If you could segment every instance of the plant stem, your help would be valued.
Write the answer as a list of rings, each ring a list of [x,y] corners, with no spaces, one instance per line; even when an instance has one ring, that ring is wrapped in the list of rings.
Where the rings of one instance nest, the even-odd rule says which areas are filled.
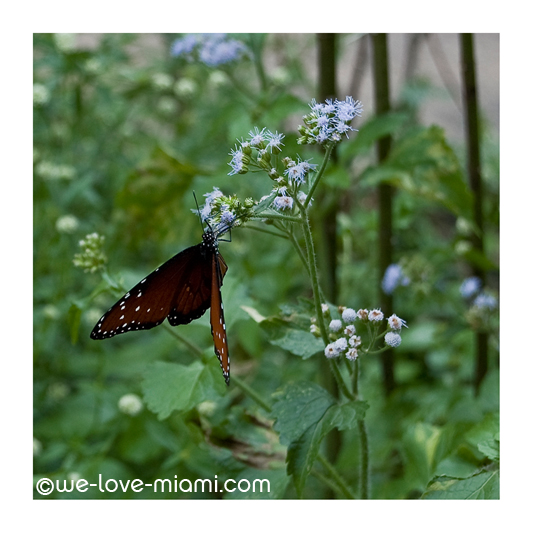
[[[248,218],[251,220],[281,220],[299,223],[302,224],[302,219],[296,216],[284,215],[272,213],[267,214],[258,216],[253,215]]]
[[[342,492],[345,497],[351,499],[355,499],[355,497],[351,490],[344,480],[333,466],[322,454],[318,454],[317,458],[319,461],[325,468],[329,474],[334,480],[338,487]]]
[[[192,352],[197,356],[201,357],[202,351],[197,345],[191,342],[186,338],[180,334],[168,324],[165,324],[165,329],[173,336],[188,348]]]
[[[378,278],[381,282],[387,268],[392,262],[393,220],[393,189],[391,185],[382,182],[378,187],[379,219],[379,238]],[[376,115],[383,115],[390,112],[388,55],[387,34],[383,33],[372,34],[374,67],[374,83],[376,110]],[[382,356],[383,385],[387,395],[391,393],[395,387],[393,350],[386,350]],[[386,160],[390,151],[392,142],[392,136],[388,135],[381,138],[377,141],[378,162],[382,163]],[[391,295],[385,294],[380,283],[378,287],[381,308],[386,317],[391,315],[393,302]]]
[[[358,428],[360,440],[360,495],[361,499],[369,499],[369,454],[368,437],[365,420],[358,420]],[[362,399],[359,393],[360,364],[358,359],[356,359],[355,364],[353,380],[353,388],[355,396],[358,400]]]
[[[350,400],[356,400],[355,396],[351,393],[346,384],[339,370],[337,360],[330,360],[330,367],[340,390],[344,395],[344,396]]]
[[[268,412],[270,413],[272,410],[271,406],[258,394],[256,393],[254,389],[247,384],[244,380],[242,380],[236,376],[232,376],[231,381],[238,387],[247,395],[252,399],[260,406]]]
[[[471,236],[472,246],[480,255],[484,255],[484,226],[483,203],[484,199],[483,182],[481,172],[479,124],[474,46],[474,39],[472,33],[463,33],[461,37],[461,44],[465,117],[465,126],[467,138],[468,173],[470,187],[473,194],[473,217],[477,227]],[[476,333],[476,367],[474,379],[477,394],[482,381],[488,370],[488,333],[480,331]],[[472,266],[473,274],[479,278],[484,285],[486,278],[485,270],[474,263]]]
[[[360,499],[369,499],[369,455],[368,438],[365,420],[358,420],[358,427],[360,438]]]
[[[320,290],[319,286],[318,275],[314,245],[311,232],[309,218],[306,209],[298,203],[299,207],[300,207],[303,220],[303,230],[304,238],[307,250],[307,262],[309,266],[309,271],[311,279],[316,314],[321,336],[325,347],[329,342],[327,331],[321,305]]]
[[[306,210],[309,204],[312,199],[312,196],[324,172],[332,152],[335,145],[331,144],[326,147],[326,151],[325,155],[318,172],[309,191],[306,199],[303,205],[304,210]]]

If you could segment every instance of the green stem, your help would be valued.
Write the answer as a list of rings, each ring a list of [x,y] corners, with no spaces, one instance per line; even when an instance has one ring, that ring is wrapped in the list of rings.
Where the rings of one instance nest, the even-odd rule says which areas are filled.
[[[358,428],[360,440],[360,495],[361,499],[368,499],[370,491],[369,488],[369,450],[367,429],[365,419],[358,421]],[[358,359],[356,359],[355,364],[353,382],[353,388],[356,399],[360,400],[362,399],[359,393],[360,364]]]
[[[341,374],[339,369],[337,360],[330,360],[330,367],[338,385],[339,389],[344,395],[344,396],[350,400],[356,400],[355,396],[350,392]]]
[[[333,149],[335,145],[331,144],[326,147],[326,152],[320,168],[317,174],[309,191],[306,199],[303,205],[304,210],[306,210],[312,198],[312,196],[324,172],[330,157]]]
[[[341,491],[344,496],[349,499],[355,499],[355,497],[351,490],[344,480],[333,466],[322,454],[318,454],[317,458],[327,471],[329,475],[333,478],[338,487]]]
[[[265,215],[257,216],[253,215],[249,217],[249,220],[281,220],[285,221],[290,222],[302,223],[302,219],[298,216],[282,215],[280,214],[270,213]]]
[[[196,345],[191,342],[186,338],[180,334],[168,324],[165,324],[165,329],[173,336],[188,348],[192,352],[197,356],[202,356],[202,350]]]
[[[255,230],[256,231],[265,233],[273,235],[281,238],[288,239],[290,238],[286,235],[282,233],[277,232],[255,226],[252,226],[248,225],[243,228]]]
[[[251,387],[247,383],[236,376],[232,376],[231,381],[259,405],[268,412],[270,413],[272,410],[271,406]]]
[[[309,268],[312,286],[316,314],[321,336],[325,346],[327,346],[329,342],[328,336],[321,305],[320,290],[319,286],[318,275],[314,245],[311,232],[309,218],[306,209],[304,208],[298,203],[302,210],[303,222],[303,230],[304,238],[307,250],[307,261]]]
[[[358,428],[360,436],[360,495],[361,499],[369,499],[369,457],[368,438],[365,420],[358,420]]]
[[[288,237],[296,250],[298,254],[308,273],[309,274],[310,274],[310,270],[305,255],[293,233],[290,229],[288,232]]]

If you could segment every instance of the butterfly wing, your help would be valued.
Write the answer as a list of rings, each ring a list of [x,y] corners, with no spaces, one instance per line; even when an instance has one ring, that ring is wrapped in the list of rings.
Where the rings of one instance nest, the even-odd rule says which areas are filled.
[[[210,315],[211,329],[214,342],[214,350],[219,360],[227,386],[230,380],[230,361],[227,340],[226,328],[220,288],[221,287],[223,278],[228,268],[223,258],[219,253],[214,253],[212,260],[212,275],[211,280],[212,286],[211,290]]]
[[[170,259],[137,284],[104,314],[91,332],[91,338],[99,340],[109,338],[119,334],[137,330],[150,329],[161,324],[171,311],[176,301],[181,302],[177,295],[186,287],[190,287],[190,281],[197,269],[204,271],[206,261],[203,243],[184,250]],[[183,307],[178,307],[180,311],[179,320],[175,320],[172,325],[187,323],[202,315],[209,306],[210,302],[210,276],[208,282],[208,292],[203,285],[195,292],[196,296]]]

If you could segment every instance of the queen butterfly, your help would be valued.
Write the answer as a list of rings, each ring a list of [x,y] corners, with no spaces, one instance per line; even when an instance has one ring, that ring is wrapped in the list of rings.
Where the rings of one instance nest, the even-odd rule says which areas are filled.
[[[228,268],[218,249],[218,236],[222,231],[216,233],[209,227],[202,236],[202,242],[186,249],[174,256],[142,280],[128,292],[103,315],[95,326],[90,335],[92,339],[100,340],[131,331],[150,329],[159,325],[167,318],[171,326],[186,324],[200,317],[211,307],[210,320],[215,352],[219,360],[226,383],[229,386],[230,374],[230,363],[222,301],[220,288]]]

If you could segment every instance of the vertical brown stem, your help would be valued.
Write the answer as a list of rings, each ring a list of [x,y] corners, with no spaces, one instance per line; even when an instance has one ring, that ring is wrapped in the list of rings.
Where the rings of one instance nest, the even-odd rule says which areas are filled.
[[[315,229],[319,237],[319,264],[322,268],[324,293],[329,302],[335,302],[337,297],[337,240],[336,236],[338,201],[327,191],[322,190],[317,199],[317,205],[321,205],[320,214],[320,224]],[[334,98],[336,94],[336,34],[328,33],[326,34],[318,34],[318,70],[319,82],[318,91],[319,101],[323,101],[327,98]],[[326,439],[326,454],[330,462],[334,464],[342,444],[342,434],[335,430],[329,433]],[[326,361],[323,357],[321,372],[324,387],[336,397],[340,396],[337,385]],[[337,160],[334,149],[331,156],[333,161]]]
[[[466,138],[467,144],[467,168],[469,184],[473,194],[473,214],[476,227],[475,231],[471,236],[472,245],[480,254],[484,254],[484,235],[483,198],[483,184],[481,175],[479,121],[477,99],[477,92],[473,35],[469,33],[460,34],[463,83],[463,94]],[[474,379],[475,388],[477,392],[488,368],[488,337],[486,332],[476,332],[476,367]],[[484,286],[485,280],[485,271],[477,265],[472,265],[473,274],[481,279]]]
[[[391,186],[387,184],[379,184],[378,189],[379,219],[379,256],[378,261],[379,289],[381,309],[386,316],[390,316],[392,312],[392,296],[384,293],[381,287],[381,281],[387,268],[392,262],[392,211],[393,191]],[[376,113],[378,115],[387,113],[390,109],[387,34],[376,34],[372,35],[373,48],[374,82]],[[393,351],[389,349],[382,353],[382,367],[384,388],[387,394],[391,393],[395,386]],[[392,139],[389,135],[380,139],[377,144],[377,156],[379,162],[385,161],[389,153]]]

